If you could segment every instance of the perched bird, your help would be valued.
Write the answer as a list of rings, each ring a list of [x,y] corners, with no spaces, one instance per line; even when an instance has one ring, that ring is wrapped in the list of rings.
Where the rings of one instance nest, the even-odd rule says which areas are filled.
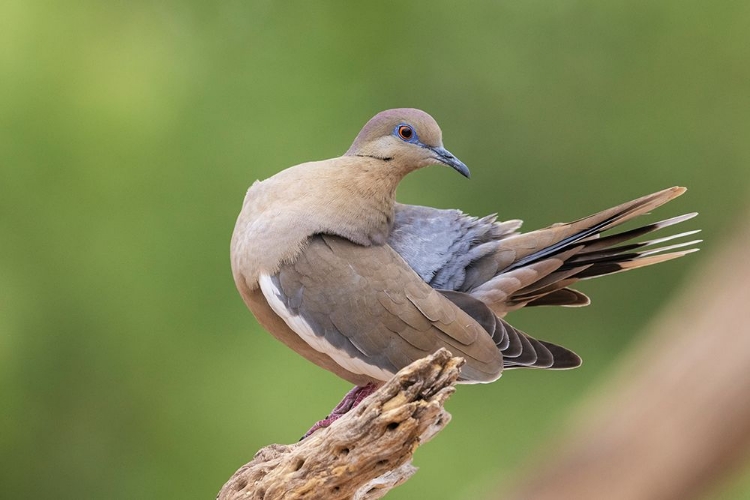
[[[469,178],[468,167],[443,147],[441,130],[433,118],[423,111],[408,108],[383,111],[368,121],[344,156],[296,165],[249,187],[231,240],[231,262],[235,283],[244,301],[265,329],[304,357],[357,386],[319,427],[328,424],[405,366],[443,347],[465,359],[459,382],[484,383],[498,379],[504,369],[521,367],[563,369],[578,367],[582,360],[569,349],[525,335],[502,319],[510,310],[543,305],[584,306],[590,299],[569,286],[577,281],[666,261],[694,251],[673,249],[693,245],[696,241],[641,250],[696,231],[638,243],[621,243],[694,217],[694,212],[605,237],[601,233],[651,210],[684,193],[684,187],[669,188],[567,224],[558,224],[528,233],[518,233],[521,220],[497,221],[495,215],[477,219],[461,212],[396,203],[396,188],[405,175],[424,166],[443,164]]]

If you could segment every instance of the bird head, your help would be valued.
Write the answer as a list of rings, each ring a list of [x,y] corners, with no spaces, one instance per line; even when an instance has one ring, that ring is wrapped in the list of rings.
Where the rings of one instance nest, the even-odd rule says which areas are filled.
[[[443,146],[441,129],[433,118],[424,111],[411,108],[399,108],[384,111],[376,115],[366,123],[347,152],[345,156],[363,156],[394,163],[410,171],[431,165],[441,164],[451,167],[467,178],[471,176],[468,167]]]

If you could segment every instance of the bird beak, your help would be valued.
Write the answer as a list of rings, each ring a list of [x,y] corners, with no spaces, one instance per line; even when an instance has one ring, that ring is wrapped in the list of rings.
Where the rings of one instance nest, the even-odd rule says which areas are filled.
[[[466,178],[470,178],[470,171],[466,165],[443,147],[434,147],[430,150],[435,154],[435,159],[439,162],[448,166],[454,169]]]

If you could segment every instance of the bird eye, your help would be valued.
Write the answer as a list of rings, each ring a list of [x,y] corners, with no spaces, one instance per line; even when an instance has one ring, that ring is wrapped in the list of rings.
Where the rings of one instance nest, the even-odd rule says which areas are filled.
[[[413,139],[414,135],[414,130],[410,126],[406,125],[400,125],[397,129],[398,136],[405,141],[409,141]]]

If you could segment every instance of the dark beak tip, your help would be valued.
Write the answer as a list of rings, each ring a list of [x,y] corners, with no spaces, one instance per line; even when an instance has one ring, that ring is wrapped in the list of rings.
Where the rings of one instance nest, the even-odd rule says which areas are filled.
[[[434,153],[436,153],[438,161],[452,168],[466,178],[470,178],[470,172],[467,166],[447,150],[441,147],[433,149]]]
[[[462,162],[454,157],[451,162],[447,163],[448,167],[449,166],[466,178],[469,179],[471,178],[471,173],[467,166]]]

